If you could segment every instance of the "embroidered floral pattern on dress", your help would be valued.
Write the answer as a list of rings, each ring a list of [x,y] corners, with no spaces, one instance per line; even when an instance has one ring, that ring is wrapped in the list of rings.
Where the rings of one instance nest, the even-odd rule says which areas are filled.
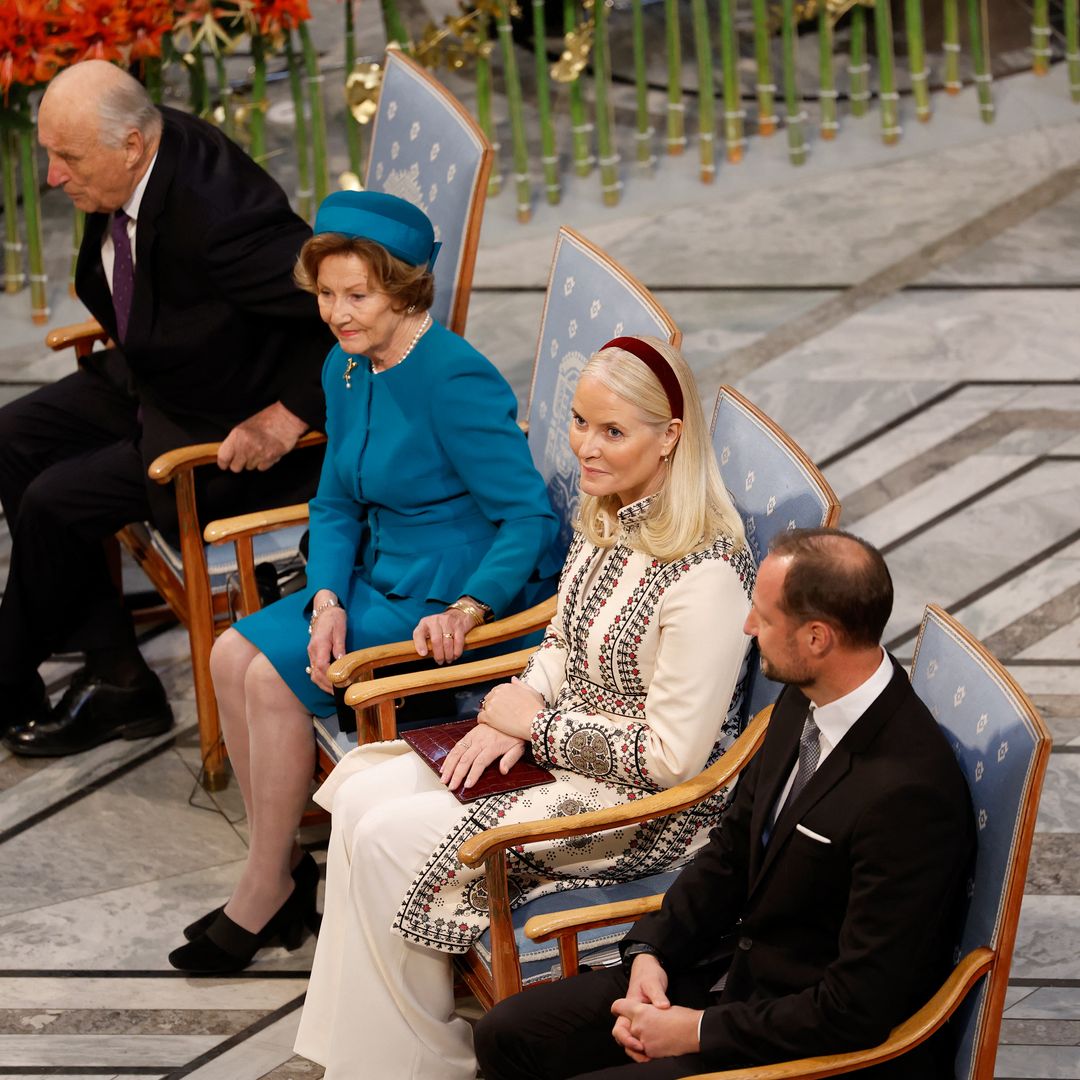
[[[532,727],[533,758],[555,772],[556,783],[483,799],[471,804],[431,856],[403,899],[394,925],[409,941],[449,952],[464,952],[487,927],[487,899],[483,868],[465,868],[456,854],[465,839],[497,825],[558,815],[570,816],[639,799],[660,788],[649,756],[655,737],[646,715],[646,699],[655,668],[665,604],[694,597],[713,605],[717,580],[733,571],[747,607],[756,569],[748,550],[733,551],[725,538],[674,562],[663,563],[629,546],[637,527],[648,513],[649,498],[619,510],[620,533],[613,546],[602,550],[575,533],[561,577],[559,611],[521,677],[544,694],[548,705],[536,714]],[[578,888],[588,883],[612,884],[653,874],[683,864],[705,840],[727,801],[723,794],[679,815],[610,832],[524,846],[509,853],[510,904],[515,907],[541,895]],[[716,760],[738,732],[738,714],[746,666],[727,713],[719,703],[709,761]]]

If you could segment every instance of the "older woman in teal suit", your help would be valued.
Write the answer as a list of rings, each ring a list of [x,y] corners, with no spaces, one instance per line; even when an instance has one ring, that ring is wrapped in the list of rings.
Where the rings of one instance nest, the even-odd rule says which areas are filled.
[[[313,911],[317,869],[295,844],[296,829],[308,796],[315,751],[310,714],[328,715],[335,709],[326,668],[345,651],[412,636],[419,654],[445,663],[460,656],[467,631],[486,618],[520,609],[552,593],[562,554],[553,550],[558,525],[516,419],[515,395],[498,371],[467,342],[431,320],[432,266],[438,250],[427,215],[402,199],[374,192],[338,192],[321,204],[312,238],[301,251],[296,280],[318,297],[320,312],[339,340],[324,364],[328,443],[319,489],[311,504],[308,588],[240,621],[215,644],[211,662],[223,731],[251,824],[251,848],[241,879],[228,902],[184,930],[190,942],[169,955],[173,967],[202,974],[244,968],[258,948],[276,938],[295,948]]]

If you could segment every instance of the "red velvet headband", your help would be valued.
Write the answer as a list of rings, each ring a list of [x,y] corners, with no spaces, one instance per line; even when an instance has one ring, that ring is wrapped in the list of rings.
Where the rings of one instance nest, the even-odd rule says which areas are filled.
[[[683,394],[677,377],[669,363],[660,352],[646,342],[634,337],[625,336],[612,339],[600,348],[617,348],[627,351],[646,364],[659,381],[668,399],[673,419],[683,419]]]

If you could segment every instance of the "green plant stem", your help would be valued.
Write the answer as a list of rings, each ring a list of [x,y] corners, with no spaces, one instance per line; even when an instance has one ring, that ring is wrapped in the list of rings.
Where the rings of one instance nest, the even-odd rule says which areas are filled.
[[[518,221],[526,224],[532,217],[532,197],[522,93],[512,33],[508,0],[498,0],[497,31],[503,58],[504,79],[511,124],[513,168],[517,203],[516,209]]]
[[[899,121],[899,96],[896,88],[893,34],[890,0],[875,0],[874,18],[879,84],[879,91],[882,137],[886,144],[891,145],[897,142],[901,133]]]
[[[578,176],[587,177],[591,171],[594,160],[591,151],[591,135],[594,127],[589,120],[585,101],[584,86],[579,73],[569,85],[569,109],[571,122],[572,148],[575,171]],[[564,34],[573,31],[577,26],[578,9],[576,0],[564,0],[563,18]]]
[[[318,57],[306,22],[301,22],[297,28],[301,44],[310,100],[310,136],[312,148],[315,206],[320,205],[329,191],[326,120],[322,91],[323,76],[320,72]]]
[[[738,64],[738,43],[734,20],[734,0],[719,0],[720,44],[723,81],[724,133],[727,161],[734,163],[741,160],[745,143],[744,130],[745,112],[742,108]]]
[[[802,110],[802,103],[797,86],[797,72],[795,52],[796,34],[796,23],[794,9],[794,0],[783,0],[782,17],[782,56],[789,155],[789,159],[794,166],[805,163],[807,151],[804,130],[805,116]]]
[[[682,74],[679,0],[665,0],[665,27],[668,87],[667,92],[667,138],[666,143],[668,155],[682,155],[686,144],[685,129],[685,107],[682,96],[681,79]],[[604,0],[597,0],[598,5]]]
[[[188,70],[192,110],[194,114],[202,118],[206,118],[210,112],[209,97],[209,87],[205,70],[202,43],[198,42],[192,49],[190,53],[192,60],[187,66]]]
[[[646,46],[642,0],[632,0],[632,32],[635,78],[636,120],[635,140],[636,150],[636,161],[641,167],[650,168],[655,162],[655,157],[652,152],[652,142],[654,131],[649,122],[648,105],[648,88]]]
[[[994,120],[995,108],[992,97],[990,63],[990,55],[987,0],[967,0],[973,67],[981,119],[988,124]]]
[[[362,161],[362,146],[360,126],[353,115],[351,109],[346,107],[344,117],[347,149],[350,169],[357,177],[361,177]],[[354,0],[344,0],[345,30],[345,75],[347,79],[355,67],[357,51],[354,10]]]
[[[705,183],[711,183],[715,178],[716,169],[715,158],[715,119],[714,82],[710,28],[706,0],[691,0],[699,93],[698,119],[699,159],[700,179]]]
[[[250,140],[250,156],[259,164],[265,167],[267,156],[265,117],[267,102],[267,74],[265,40],[257,33],[251,33],[251,47],[253,66],[252,97],[249,122]]]
[[[162,73],[163,62],[161,56],[145,58],[143,62],[143,75],[146,88],[153,102],[160,105],[162,101],[163,90]]]
[[[776,88],[773,76],[771,54],[771,41],[766,0],[752,0],[756,69],[756,92],[758,107],[758,135],[769,136],[775,132],[777,125],[777,117],[775,111],[775,100]]]
[[[235,140],[236,134],[232,101],[232,89],[229,83],[226,70],[224,57],[220,46],[212,52],[215,71],[219,104],[222,110],[222,129],[231,139]],[[259,54],[261,54],[261,43],[256,35],[252,35],[252,52],[255,65],[255,82],[259,80]],[[252,149],[251,156],[261,163],[265,150],[256,155],[254,144],[255,114],[256,110],[253,106],[252,113]],[[265,61],[263,61],[263,85],[265,93]]]
[[[602,199],[605,205],[614,206],[619,202],[621,187],[618,166],[620,158],[615,148],[614,137],[614,114],[609,92],[611,71],[607,0],[597,0],[594,8],[596,23],[593,63],[594,89],[598,146],[598,160],[600,171]]]
[[[383,15],[385,32],[387,43],[397,42],[404,50],[408,51],[409,45],[409,38],[408,33],[397,6],[396,0],[380,0]]]
[[[17,132],[13,126],[2,126],[0,130],[0,148],[2,155],[3,193],[3,208],[5,228],[4,253],[4,290],[8,293],[18,292],[25,283],[22,261],[22,244],[20,240],[18,200],[18,170],[17,161],[19,152]]]
[[[852,115],[858,117],[864,116],[867,111],[870,94],[869,89],[869,66],[867,49],[866,10],[863,6],[858,5],[852,9],[850,29],[849,78],[849,93]]]
[[[958,94],[962,88],[959,65],[961,47],[959,33],[959,17],[958,0],[943,0],[943,49],[945,58],[944,73],[944,85],[946,92],[952,95]]]
[[[85,212],[75,208],[73,216],[72,249],[69,278],[69,293],[75,297],[75,278],[79,254],[85,227]]]
[[[835,138],[838,129],[837,110],[837,94],[833,58],[834,39],[833,24],[826,6],[823,2],[818,11],[819,66],[820,135],[823,140],[831,140]]]
[[[29,123],[19,129],[18,136],[22,185],[22,200],[27,240],[32,320],[37,324],[43,324],[48,321],[50,313],[48,305],[47,284],[44,265],[42,227],[40,211],[36,145],[33,128]],[[19,96],[19,107],[29,116],[29,104],[24,90]]]
[[[290,88],[294,109],[295,140],[297,149],[298,185],[296,193],[297,205],[297,212],[305,221],[312,220],[312,208],[311,172],[308,154],[308,136],[307,113],[300,67],[300,60],[295,51],[291,31],[287,31],[284,41]]]
[[[491,144],[493,151],[492,169],[488,180],[488,196],[494,196],[502,190],[502,180],[499,143],[492,113],[492,71],[490,55],[481,48],[476,59],[476,86],[478,123]],[[488,18],[482,15],[480,22],[482,41],[487,41]]]
[[[909,68],[917,119],[924,123],[931,119],[931,107],[928,82],[929,78],[926,56],[922,0],[905,0],[905,28],[907,40]]]
[[[1066,57],[1067,63],[1067,72],[1070,89],[1070,95],[1073,102],[1080,103],[1080,0],[1065,0]]]
[[[541,135],[541,159],[543,168],[546,199],[549,204],[556,205],[560,202],[561,190],[559,176],[559,164],[552,111],[546,40],[545,0],[532,0],[532,19],[534,62]]]
[[[1034,0],[1031,31],[1032,37],[1033,72],[1037,75],[1045,75],[1049,72],[1051,53],[1050,43],[1051,35],[1048,0]]]

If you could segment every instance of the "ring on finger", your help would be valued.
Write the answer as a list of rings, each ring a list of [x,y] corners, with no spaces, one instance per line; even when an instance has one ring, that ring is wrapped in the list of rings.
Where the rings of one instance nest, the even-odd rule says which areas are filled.
[[[455,635],[452,633],[444,632],[441,636],[445,639],[452,639]]]

